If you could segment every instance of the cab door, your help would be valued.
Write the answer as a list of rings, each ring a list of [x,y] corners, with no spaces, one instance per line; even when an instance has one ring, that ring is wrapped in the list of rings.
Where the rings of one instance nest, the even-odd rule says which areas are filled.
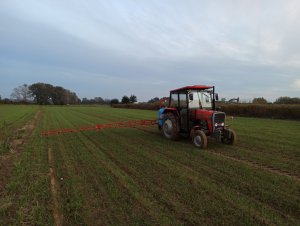
[[[187,94],[185,93],[179,93],[179,108],[178,108],[180,115],[180,125],[182,132],[188,132],[188,109]]]

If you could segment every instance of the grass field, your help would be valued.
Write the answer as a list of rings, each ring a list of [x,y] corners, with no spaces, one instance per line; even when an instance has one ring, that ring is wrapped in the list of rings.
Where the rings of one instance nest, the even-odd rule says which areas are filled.
[[[0,123],[6,122],[7,133],[1,137],[1,143],[8,136],[13,136],[13,131],[25,125],[33,125],[31,130],[25,131],[18,139],[26,139],[20,151],[11,153],[4,148],[0,156],[1,168],[8,164],[7,175],[1,179],[0,225],[53,225],[58,222],[68,225],[300,225],[300,121],[236,118],[227,122],[238,134],[239,141],[236,146],[226,146],[210,140],[207,151],[194,148],[189,138],[176,142],[167,140],[161,136],[156,127],[124,128],[65,134],[46,137],[39,136],[42,131],[61,128],[73,128],[100,123],[137,119],[156,119],[156,112],[143,110],[119,109],[104,107],[94,107],[68,106],[62,107],[0,106]]]
[[[18,128],[19,128],[23,125],[28,121],[34,117],[34,114],[37,108],[36,106],[17,106],[11,105],[3,106],[5,105],[0,105],[0,132],[1,130],[0,137],[0,154],[4,154],[8,149],[8,143],[10,138],[14,136]]]

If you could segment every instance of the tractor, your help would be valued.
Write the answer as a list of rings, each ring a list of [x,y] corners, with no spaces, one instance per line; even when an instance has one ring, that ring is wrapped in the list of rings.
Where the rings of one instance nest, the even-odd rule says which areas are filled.
[[[226,116],[224,112],[216,110],[216,106],[215,101],[218,101],[218,95],[215,91],[215,86],[195,85],[193,86],[188,86],[176,89],[170,91],[170,96],[168,102],[168,107],[160,107],[158,114],[158,127],[162,134],[168,139],[173,140],[177,140],[181,137],[191,137],[193,144],[198,148],[203,149],[207,148],[207,143],[208,137],[214,138],[219,141],[225,144],[234,145],[237,139],[235,132],[227,127],[226,122]]]

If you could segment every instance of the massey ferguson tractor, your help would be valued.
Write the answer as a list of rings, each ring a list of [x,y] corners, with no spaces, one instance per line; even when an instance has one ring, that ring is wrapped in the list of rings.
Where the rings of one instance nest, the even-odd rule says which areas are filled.
[[[219,141],[223,142],[225,144],[233,145],[236,141],[236,133],[231,129],[227,128],[225,113],[216,110],[215,101],[218,100],[218,94],[216,94],[214,86],[195,85],[193,86],[188,86],[170,91],[168,107],[163,107],[159,110],[158,117],[158,128],[167,139],[178,140],[181,136],[186,137],[191,137],[194,145],[198,148],[207,148],[207,141],[208,137],[214,138]]]

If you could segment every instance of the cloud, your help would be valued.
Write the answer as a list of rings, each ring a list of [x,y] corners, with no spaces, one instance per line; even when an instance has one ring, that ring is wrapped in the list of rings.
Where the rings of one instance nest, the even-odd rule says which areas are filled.
[[[300,91],[300,79],[296,80],[295,80],[292,85],[292,86],[295,90]]]
[[[292,92],[289,85],[298,79],[300,67],[300,15],[300,1],[238,1],[229,0],[223,1],[140,1],[136,2],[126,1],[49,1],[28,0],[24,3],[16,0],[0,2],[0,85],[5,84],[5,95],[9,95],[7,90],[12,89],[24,81],[47,81],[73,89],[81,96],[92,97],[102,95],[108,97],[122,96],[127,91],[134,93],[143,100],[156,96],[166,96],[169,90],[181,86],[196,84],[216,85],[220,95],[228,97],[243,96],[248,97],[265,96],[270,99],[274,99],[282,95],[297,95],[297,84]]]

